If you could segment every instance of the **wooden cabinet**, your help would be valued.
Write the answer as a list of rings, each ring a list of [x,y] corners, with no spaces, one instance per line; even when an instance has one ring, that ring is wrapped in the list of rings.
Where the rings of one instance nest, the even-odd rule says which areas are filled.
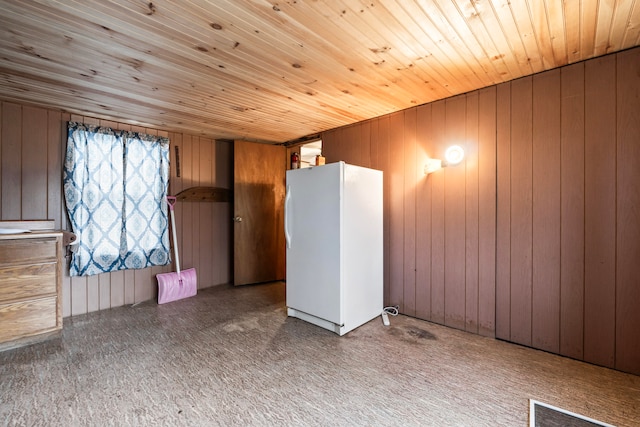
[[[0,351],[38,341],[59,333],[62,328],[61,286],[62,282],[62,233],[42,231],[18,234],[0,234]]]

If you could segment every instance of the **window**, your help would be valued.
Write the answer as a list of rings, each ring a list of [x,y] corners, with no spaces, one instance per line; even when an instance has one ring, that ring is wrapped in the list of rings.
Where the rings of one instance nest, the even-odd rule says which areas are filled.
[[[168,211],[165,199],[167,194],[169,173],[169,140],[166,138],[69,122],[67,146],[64,168],[64,192],[66,205],[73,231],[78,237],[79,244],[73,255],[70,267],[70,276],[84,276],[126,269],[135,269],[169,264]]]

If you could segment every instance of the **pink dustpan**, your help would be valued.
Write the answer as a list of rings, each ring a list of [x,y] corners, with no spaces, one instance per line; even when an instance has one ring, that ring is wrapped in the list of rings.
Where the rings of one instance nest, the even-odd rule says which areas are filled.
[[[173,196],[167,196],[167,202],[170,208],[173,243],[175,251],[176,272],[164,273],[156,275],[158,282],[158,304],[162,304],[197,295],[197,279],[195,267],[182,271],[180,269],[180,265],[176,233],[174,213],[174,205],[177,199]]]

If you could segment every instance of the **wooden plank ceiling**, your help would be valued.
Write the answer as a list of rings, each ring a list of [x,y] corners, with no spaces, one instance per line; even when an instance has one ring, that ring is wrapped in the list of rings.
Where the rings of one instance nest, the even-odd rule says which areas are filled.
[[[273,143],[290,141],[319,132],[512,79],[638,45],[640,30],[640,0],[280,0],[159,0],[149,1],[103,0],[0,0],[0,99],[34,104],[133,124],[223,139],[241,139]]]

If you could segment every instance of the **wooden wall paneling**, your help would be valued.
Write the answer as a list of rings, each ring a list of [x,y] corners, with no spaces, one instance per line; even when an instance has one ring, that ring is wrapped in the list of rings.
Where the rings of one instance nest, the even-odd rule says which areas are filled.
[[[21,220],[38,220],[47,219],[47,167],[47,127],[43,124],[47,123],[47,109],[24,106],[22,110],[23,114],[22,127],[22,158],[21,171],[22,211]]]
[[[191,267],[195,268],[197,273],[199,269],[199,253],[201,243],[200,238],[201,231],[200,228],[200,203],[196,202],[186,202],[191,210],[191,256]],[[200,186],[200,139],[199,137],[193,136],[191,139],[191,167],[192,171],[191,175],[192,179],[192,186]],[[202,288],[203,284],[199,279],[198,282],[198,288]]]
[[[511,341],[526,345],[531,345],[532,254],[532,80],[530,76],[513,81],[511,87],[511,220]]]
[[[2,210],[0,218],[3,220],[20,220],[22,215],[21,208],[21,165],[22,121],[22,106],[17,104],[5,102],[3,105],[2,142],[0,157],[1,163],[1,172],[2,176],[1,181]]]
[[[616,117],[615,56],[605,56],[585,63],[585,254],[585,294],[584,355],[585,361],[613,368],[615,353],[615,306],[616,264],[615,260],[616,240]]]
[[[322,153],[325,158],[326,163],[331,163],[335,162],[339,160],[339,143],[337,142],[339,133],[338,129],[334,129],[321,133],[322,141]],[[290,167],[290,159],[288,156],[288,164],[287,169],[291,168]],[[286,152],[290,154],[288,149]]]
[[[380,165],[381,157],[379,142],[379,138],[378,129],[379,120],[370,120],[368,125],[369,141],[369,145],[370,167],[377,170],[382,170]],[[384,181],[384,174],[383,179]]]
[[[70,278],[70,298],[71,314],[72,316],[87,313],[87,282],[86,277],[75,276]]]
[[[338,146],[339,146],[338,152],[339,154],[335,161],[343,161],[346,163],[356,165],[361,165],[362,150],[361,145],[361,132],[360,132],[362,124],[358,123],[358,124],[351,125],[339,130],[336,135],[339,140]]]
[[[214,251],[210,254],[212,262],[212,282],[214,285],[221,284],[232,283],[231,273],[232,269],[230,253],[232,250],[230,237],[231,209],[228,203],[214,203],[212,207],[213,211],[214,224],[213,237],[215,241]]]
[[[197,275],[202,287],[209,287],[213,285],[212,272],[212,258],[214,253],[217,253],[215,242],[213,235],[213,203],[206,202],[198,203],[200,220],[199,245],[199,249],[197,253],[199,257]],[[213,140],[202,138],[200,140],[199,166],[200,178],[199,185],[204,186],[213,186],[212,171]]]
[[[478,212],[478,329],[479,335],[494,337],[496,329],[496,189],[496,162],[497,156],[496,133],[497,129],[496,94],[496,86],[479,91],[478,114],[478,182],[479,201]]]
[[[225,251],[229,252],[231,249],[225,237],[226,236],[224,226],[229,227],[231,223],[231,217],[227,218],[225,213],[229,208],[229,203],[212,203],[211,210],[211,219],[212,223],[211,236],[214,245],[214,249],[210,256],[212,284],[217,285],[217,284],[228,283],[228,269],[225,263],[229,261],[224,255]],[[211,184],[218,187],[223,187],[223,179],[221,175],[223,166],[222,161],[224,157],[220,150],[225,142],[213,140],[211,148]],[[290,154],[288,150],[284,161],[288,169],[290,162]],[[231,156],[228,156],[227,161],[231,161]]]
[[[96,276],[98,280],[99,293],[99,297],[97,310],[102,310],[106,309],[111,308],[111,285],[112,273],[106,273]]]
[[[71,316],[87,313],[88,295],[87,280],[86,276],[75,276],[71,278],[70,288],[71,286]],[[85,123],[85,117],[78,115],[71,115],[70,120],[74,122],[81,123]]]
[[[638,261],[640,257],[640,124],[637,119],[640,108],[640,79],[638,75],[640,68],[640,56],[637,52],[629,51],[617,55],[617,222],[616,299],[616,331],[615,368],[640,376],[640,311],[637,306],[640,299],[640,277],[638,273]]]
[[[444,170],[440,170],[430,174],[427,178],[431,187],[431,295],[431,321],[441,324],[445,324],[445,178]],[[447,143],[445,137],[445,101],[439,101],[432,104],[432,140],[430,157],[438,159],[443,158]]]
[[[380,119],[374,119],[369,122],[369,139],[371,168],[383,171],[383,300],[386,302],[384,298],[384,291],[387,285],[386,281],[384,277],[386,273],[386,268],[384,265],[384,260],[387,255],[385,246],[384,245],[384,212],[385,200],[387,196],[385,189],[385,185],[387,180],[387,176],[382,163],[385,153],[382,152],[382,142],[381,144],[379,129]]]
[[[560,126],[561,142],[560,189],[561,193],[560,258],[560,354],[577,359],[583,358],[584,293],[584,208],[585,157],[584,142],[585,135],[584,98],[584,62],[561,68],[561,97]]]
[[[404,226],[404,118],[404,111],[390,115],[389,124],[389,174],[390,182],[389,191],[390,205],[389,209],[390,225],[389,245],[390,261],[390,305],[400,305],[400,311],[404,312]]]
[[[383,288],[385,305],[391,305],[391,269],[390,265],[391,261],[390,246],[390,209],[391,202],[390,185],[392,172],[390,170],[389,159],[390,143],[389,145],[390,133],[390,119],[388,115],[375,120],[377,121],[377,135],[376,139],[378,146],[378,157],[379,159],[378,168],[383,171],[383,242],[384,284]]]
[[[232,203],[216,203],[214,207],[216,213],[215,217],[217,221],[216,233],[216,240],[218,243],[218,252],[214,254],[218,271],[217,276],[216,284],[227,283],[231,283],[232,259],[231,257],[232,249],[231,233],[232,229]],[[215,180],[216,186],[227,188],[232,188],[232,158],[233,144],[228,141],[216,141],[215,148]]]
[[[347,128],[347,137],[345,140],[348,161],[345,162],[348,163],[360,166],[364,166],[363,159],[364,146],[363,141],[363,123],[359,122]]]
[[[118,271],[110,273],[109,288],[109,296],[110,300],[109,303],[111,308],[116,307],[123,306],[125,303],[125,271]]]
[[[124,305],[134,304],[139,301],[136,301],[135,284],[136,281],[135,270],[124,270],[124,286],[125,290],[124,299]]]
[[[416,317],[427,320],[431,318],[431,208],[432,203],[431,198],[431,180],[423,173],[428,156],[433,153],[432,144],[432,110],[431,103],[417,107],[416,152],[416,211],[416,233],[415,242],[416,264]]]
[[[285,185],[280,186],[280,191],[274,194],[274,206],[276,206],[275,226],[277,230],[275,233],[275,247],[274,251],[276,252],[276,271],[279,278],[285,278],[286,274],[286,243],[284,231],[284,201],[286,194],[286,189]],[[275,170],[281,171],[278,176],[283,184],[286,180],[286,175],[284,171],[286,167],[286,162],[281,157]],[[273,184],[278,184],[275,180]]]
[[[361,123],[360,130],[360,165],[364,167],[371,168],[372,163],[371,152],[371,121],[365,121]]]
[[[479,323],[478,315],[479,281],[479,132],[479,92],[475,91],[466,95],[465,136],[463,143],[465,154],[463,165],[465,169],[464,201],[465,227],[465,252],[464,256],[465,270],[465,292],[464,296],[465,302],[465,330],[477,334]]]
[[[559,351],[560,311],[560,175],[560,70],[556,69],[533,76],[532,168],[533,178],[532,252],[532,345],[537,348],[556,353]]]
[[[62,121],[62,117],[60,112],[52,110],[47,110],[46,141],[47,162],[46,169],[46,219],[54,220],[56,229],[64,229],[62,220],[64,199],[63,194],[62,174],[63,168],[63,153],[62,148],[66,148],[66,138],[63,138],[63,127],[66,131],[66,127]]]
[[[496,337],[505,340],[509,340],[511,336],[511,165],[511,83],[500,84],[496,88],[496,182],[496,299],[495,307],[496,313]]]
[[[415,108],[404,110],[404,130],[403,135],[404,157],[404,168],[403,172],[404,180],[403,234],[404,238],[403,259],[404,264],[403,279],[403,290],[404,314],[415,317],[416,309],[416,198],[417,194],[416,187],[418,183],[416,172],[416,152],[417,112]]]
[[[463,162],[456,166],[447,167],[443,170],[445,183],[444,205],[445,257],[445,325],[464,330],[465,326],[465,179],[466,164]],[[465,146],[465,137],[466,95],[446,99],[445,104],[445,139],[447,147],[454,144]]]

